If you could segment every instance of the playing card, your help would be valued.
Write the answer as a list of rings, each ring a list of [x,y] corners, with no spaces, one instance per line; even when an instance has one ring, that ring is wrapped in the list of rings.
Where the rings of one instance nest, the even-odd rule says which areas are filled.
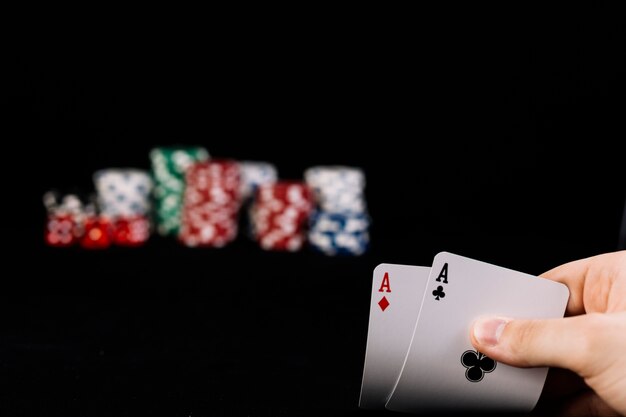
[[[365,362],[359,406],[363,408],[376,409],[384,409],[385,404],[397,379],[407,352],[416,322],[423,294],[425,290],[430,268],[425,267],[391,264],[380,264],[375,269],[373,273],[372,293],[370,307],[370,314]]]
[[[435,257],[410,347],[398,380],[386,407],[391,410],[417,413],[432,411],[492,411],[527,412],[533,409],[541,393],[548,368],[517,368],[498,363],[475,351],[470,343],[470,328],[473,321],[481,315],[496,315],[517,318],[554,318],[563,316],[569,295],[567,287],[560,283],[448,253],[442,252]]]

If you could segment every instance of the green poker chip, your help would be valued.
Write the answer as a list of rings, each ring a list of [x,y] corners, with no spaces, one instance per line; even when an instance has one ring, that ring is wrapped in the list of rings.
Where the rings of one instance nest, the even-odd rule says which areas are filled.
[[[209,160],[209,152],[204,147],[158,147],[150,150],[150,158],[154,183],[154,210],[158,233],[163,236],[177,235],[179,231],[185,182],[185,171],[194,163]]]

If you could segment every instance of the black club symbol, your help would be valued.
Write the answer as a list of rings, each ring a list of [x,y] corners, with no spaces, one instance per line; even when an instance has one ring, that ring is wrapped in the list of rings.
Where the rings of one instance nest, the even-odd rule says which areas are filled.
[[[481,353],[477,351],[467,350],[461,355],[461,362],[466,369],[465,375],[468,380],[472,382],[478,382],[482,380],[485,373],[489,373],[496,369],[497,362]]]
[[[440,298],[444,298],[445,297],[445,293],[442,286],[438,286],[437,289],[432,292],[433,296],[434,295],[436,300],[440,300]]]

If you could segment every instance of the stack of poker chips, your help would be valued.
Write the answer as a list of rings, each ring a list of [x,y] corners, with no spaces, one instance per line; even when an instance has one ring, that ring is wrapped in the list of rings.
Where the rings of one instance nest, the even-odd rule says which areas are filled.
[[[154,211],[158,234],[165,236],[176,236],[179,232],[181,217],[182,201],[185,185],[185,172],[194,162],[202,162],[208,160],[209,154],[205,148],[201,147],[159,147],[151,150],[150,157],[154,182]]]
[[[306,229],[313,202],[313,197],[310,189],[304,182],[286,181],[279,181],[273,184],[261,185],[256,192],[256,198],[251,210],[252,228],[254,237],[262,248],[266,250],[289,251],[297,251],[301,249],[306,241]]]
[[[211,160],[207,162],[198,162],[191,165],[188,169],[185,177],[186,184],[184,195],[181,226],[179,236],[179,240],[185,245],[191,247],[222,247],[236,238],[238,229],[238,214],[240,203],[240,175],[238,162],[228,160]]]
[[[310,219],[308,239],[311,247],[329,256],[340,255],[361,255],[367,251],[369,244],[369,226],[370,222],[364,193],[365,185],[365,176],[363,171],[357,167],[337,166],[318,166],[309,168],[305,172],[305,180],[314,192],[317,207]]]
[[[112,223],[112,240],[114,244],[124,246],[139,246],[148,241],[150,234],[150,223],[149,219],[150,207],[150,195],[152,188],[152,180],[147,172],[137,169],[124,169],[110,168],[95,172],[93,178],[97,194],[101,220],[105,219]]]

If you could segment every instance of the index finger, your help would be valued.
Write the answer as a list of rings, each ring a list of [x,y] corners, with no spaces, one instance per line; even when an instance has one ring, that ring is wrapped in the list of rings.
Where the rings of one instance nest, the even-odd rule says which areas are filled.
[[[608,295],[618,275],[626,273],[626,251],[619,251],[595,256],[570,262],[556,267],[539,275],[541,277],[565,284],[570,289],[570,296],[566,310],[566,315],[577,315],[589,312],[607,312]]]

